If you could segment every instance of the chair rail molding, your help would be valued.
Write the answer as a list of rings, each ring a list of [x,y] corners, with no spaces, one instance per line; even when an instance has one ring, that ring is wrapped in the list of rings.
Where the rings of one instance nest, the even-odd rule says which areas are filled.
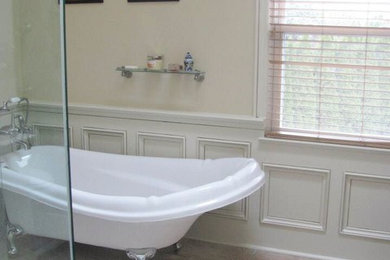
[[[206,113],[200,113],[176,111],[153,110],[145,109],[138,109],[92,105],[69,104],[68,109],[70,115],[77,115],[94,116],[111,118],[132,119],[136,120],[165,122],[176,123],[181,123],[199,125],[214,126],[234,128],[244,129],[263,130],[264,122],[265,118],[259,117],[240,115]],[[31,102],[31,110],[36,112],[57,113],[61,113],[62,109],[62,105],[54,104]]]

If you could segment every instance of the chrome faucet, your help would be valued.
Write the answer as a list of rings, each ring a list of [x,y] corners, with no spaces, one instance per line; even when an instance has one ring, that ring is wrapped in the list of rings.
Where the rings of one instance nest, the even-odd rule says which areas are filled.
[[[10,138],[12,144],[18,144],[22,146],[25,150],[27,150],[31,149],[31,146],[30,137],[25,138],[27,139],[26,141],[22,140],[23,138],[22,139],[23,134],[20,134],[18,129],[13,129],[10,127],[6,130],[0,129],[0,135],[8,135]],[[31,134],[30,132],[29,134]]]
[[[12,119],[11,130],[15,130],[20,133],[27,134],[32,134],[32,128],[27,126],[27,117],[25,120],[24,117],[21,115],[13,115]]]
[[[12,113],[11,118],[11,124],[0,128],[0,135],[7,135],[11,138],[11,143],[16,144],[22,145],[26,151],[31,148],[30,138],[33,131],[31,127],[28,127],[27,123],[29,114],[29,100],[26,98],[14,97],[4,102],[2,107],[0,107],[0,112],[10,112],[9,105],[15,103],[18,105],[22,102],[26,102],[27,104],[25,115],[25,119],[22,114],[16,114]],[[27,138],[23,138],[26,133]],[[22,139],[27,139],[26,141]]]
[[[4,128],[0,129],[0,135],[9,135],[9,131],[4,130],[2,129]]]
[[[28,98],[22,97],[11,97],[13,98],[9,98],[6,102],[3,102],[3,104],[0,108],[0,112],[8,112],[10,111],[9,106],[11,104],[17,103],[17,105],[18,105],[23,102],[26,102],[26,115],[25,119],[26,123],[28,121],[29,111],[29,106],[30,102],[29,102]]]
[[[31,146],[30,142],[21,140],[20,139],[16,139],[12,141],[13,144],[17,144],[21,145],[24,149],[25,150],[27,150],[31,149]]]

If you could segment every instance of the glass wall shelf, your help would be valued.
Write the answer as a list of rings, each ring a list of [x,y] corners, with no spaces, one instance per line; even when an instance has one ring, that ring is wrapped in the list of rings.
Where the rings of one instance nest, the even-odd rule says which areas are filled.
[[[148,73],[155,73],[172,74],[193,75],[195,80],[200,82],[204,80],[205,78],[205,72],[199,71],[200,70],[188,71],[182,71],[184,70],[176,71],[170,71],[166,69],[158,70],[153,70],[146,68],[126,68],[125,66],[121,66],[116,68],[116,71],[120,71],[122,77],[131,78],[133,75],[133,73],[143,73],[141,72]]]

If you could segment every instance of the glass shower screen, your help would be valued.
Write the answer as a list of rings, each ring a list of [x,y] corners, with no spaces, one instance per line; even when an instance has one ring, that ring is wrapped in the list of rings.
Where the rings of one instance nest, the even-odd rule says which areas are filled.
[[[68,160],[68,132],[66,108],[64,21],[64,4],[62,0],[0,0],[0,7],[0,259],[73,259],[73,248],[71,212],[70,178]]]

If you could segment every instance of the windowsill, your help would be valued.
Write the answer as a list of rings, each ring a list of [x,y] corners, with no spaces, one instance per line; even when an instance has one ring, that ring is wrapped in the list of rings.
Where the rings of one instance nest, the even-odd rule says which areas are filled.
[[[367,138],[345,137],[342,139],[339,137],[327,135],[314,135],[298,133],[275,132],[265,133],[265,139],[273,139],[283,141],[287,141],[297,143],[318,144],[332,146],[342,147],[346,147],[360,149],[370,149],[386,151],[390,151],[390,141],[380,140]]]

